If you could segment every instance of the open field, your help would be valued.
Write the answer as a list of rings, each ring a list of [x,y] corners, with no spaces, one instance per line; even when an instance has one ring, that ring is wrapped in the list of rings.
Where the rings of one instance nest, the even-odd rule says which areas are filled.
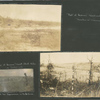
[[[28,75],[27,80],[27,82],[25,78],[26,77],[18,76],[8,76],[10,77],[6,76],[4,77],[0,77],[0,92],[33,92],[34,90],[33,85],[34,87],[33,81],[33,77],[29,77]]]
[[[4,18],[0,16],[0,51],[59,51],[60,49],[60,23],[56,22],[37,21],[27,20],[23,20],[7,18]]]

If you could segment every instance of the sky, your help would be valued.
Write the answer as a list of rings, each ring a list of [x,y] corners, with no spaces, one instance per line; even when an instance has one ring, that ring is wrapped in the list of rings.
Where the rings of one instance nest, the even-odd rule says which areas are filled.
[[[0,72],[0,76],[24,76],[24,73],[28,74],[26,75],[29,76],[33,76],[33,69],[4,69],[2,70],[1,68]]]
[[[90,62],[88,61],[92,59],[90,58],[94,58],[91,60],[94,62],[100,62],[100,52],[71,52],[67,53],[69,52],[65,53],[66,52],[61,53],[57,52],[58,53],[41,53],[40,56],[40,62],[43,63],[47,64],[48,63],[48,59],[51,63],[61,64],[59,63],[81,63],[84,62],[82,63],[86,62]]]
[[[57,22],[61,22],[61,5],[44,5],[28,4],[24,5],[26,4],[21,5],[23,4],[0,4],[0,15],[4,17],[8,17],[16,19],[16,18],[19,19],[29,20],[44,21],[50,21]]]

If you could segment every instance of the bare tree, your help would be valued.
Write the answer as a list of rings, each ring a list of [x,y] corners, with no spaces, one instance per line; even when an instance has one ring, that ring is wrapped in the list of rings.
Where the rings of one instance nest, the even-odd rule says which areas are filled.
[[[89,77],[89,85],[91,85],[93,80],[93,55],[90,60],[87,56],[87,60],[88,59],[90,64]]]

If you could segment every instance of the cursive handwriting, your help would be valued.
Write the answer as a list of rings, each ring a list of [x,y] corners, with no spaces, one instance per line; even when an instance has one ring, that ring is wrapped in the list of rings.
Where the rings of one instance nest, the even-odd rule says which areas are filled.
[[[67,16],[72,17],[73,17],[78,21],[91,21],[100,22],[100,18],[99,20],[100,16],[98,13],[98,15],[92,14],[86,14],[74,13],[67,13]],[[97,18],[98,18],[98,19],[97,20]]]

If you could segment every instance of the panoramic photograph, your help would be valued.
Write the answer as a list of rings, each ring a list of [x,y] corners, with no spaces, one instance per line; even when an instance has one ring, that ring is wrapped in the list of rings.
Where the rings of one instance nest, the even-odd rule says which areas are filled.
[[[40,97],[100,97],[100,53],[98,52],[67,52],[59,53],[61,52],[58,52],[54,53],[41,53],[40,56]]]
[[[26,4],[23,5],[19,4],[0,4],[0,51],[60,51],[61,33],[61,6],[59,5],[44,5]]]
[[[1,94],[3,92],[11,93],[10,92],[12,93],[15,92],[19,93],[17,92],[34,92],[34,89],[33,76],[34,78],[33,73],[33,69],[0,69],[0,90]]]

